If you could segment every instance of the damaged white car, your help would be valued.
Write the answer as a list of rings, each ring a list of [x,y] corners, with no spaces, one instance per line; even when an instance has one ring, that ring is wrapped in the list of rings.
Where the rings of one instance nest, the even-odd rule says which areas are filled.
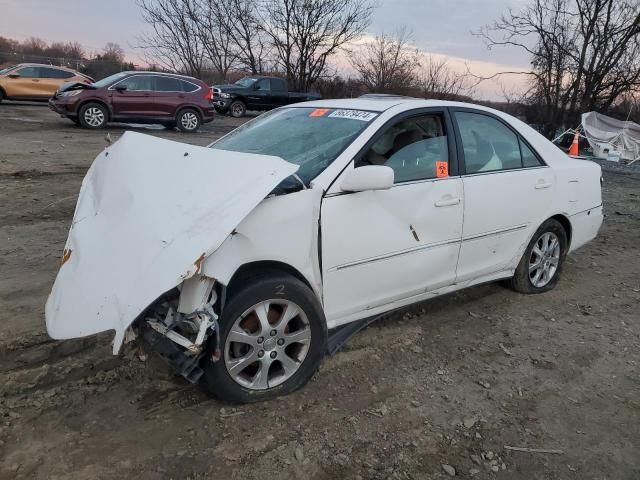
[[[45,309],[48,333],[57,340],[115,330],[113,351],[118,354],[125,340],[133,339],[166,358],[176,371],[193,382],[202,381],[208,391],[232,402],[256,401],[291,392],[308,382],[326,353],[333,351],[352,333],[384,312],[484,282],[506,279],[517,292],[542,293],[557,285],[565,256],[595,237],[602,222],[601,171],[596,163],[571,159],[534,130],[509,115],[480,106],[388,96],[375,96],[361,99],[308,102],[274,110],[242,126],[206,148],[187,145],[130,132],[98,155],[84,180],[58,275]]]

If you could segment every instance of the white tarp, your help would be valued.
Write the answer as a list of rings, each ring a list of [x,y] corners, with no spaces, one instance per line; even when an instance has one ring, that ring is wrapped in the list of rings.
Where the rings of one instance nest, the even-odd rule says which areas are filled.
[[[46,305],[46,322],[49,335],[57,339],[73,338],[115,329],[114,354],[119,350],[126,328],[155,298],[197,273],[203,258],[218,248],[232,231],[277,184],[296,171],[298,167],[277,157],[225,151],[183,144],[136,133],[128,132],[96,158],[83,181],[63,257],[63,262]]]
[[[634,161],[640,159],[640,125],[633,122],[617,120],[613,118],[594,112],[589,112],[582,115],[582,125],[585,135],[594,151],[595,156],[606,158],[605,150],[614,150],[620,152],[622,160]]]

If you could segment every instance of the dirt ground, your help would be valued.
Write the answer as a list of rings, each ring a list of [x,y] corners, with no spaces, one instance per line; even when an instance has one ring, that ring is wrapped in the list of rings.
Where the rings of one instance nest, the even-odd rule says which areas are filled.
[[[49,340],[45,333],[42,309],[56,273],[81,180],[94,157],[104,146],[107,131],[115,141],[123,127],[96,132],[82,130],[40,105],[0,105],[0,438],[0,478],[48,479],[181,478],[416,479],[460,478],[501,479],[639,479],[640,470],[640,175],[605,174],[605,223],[598,239],[569,257],[558,289],[539,296],[519,295],[495,283],[481,286],[393,313],[354,337],[340,354],[327,359],[310,384],[293,395],[266,403],[236,407],[210,399],[199,389],[169,374],[162,362],[110,356],[110,334],[63,342]],[[153,135],[203,145],[231,129],[237,121],[219,117],[199,134],[189,135],[153,129],[140,129]],[[535,453],[507,450],[505,446],[559,450],[563,453]]]

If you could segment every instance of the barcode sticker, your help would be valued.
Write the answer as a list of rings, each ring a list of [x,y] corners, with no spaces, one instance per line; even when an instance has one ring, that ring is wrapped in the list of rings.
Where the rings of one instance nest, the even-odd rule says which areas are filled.
[[[341,118],[358,120],[368,122],[372,120],[379,115],[376,113],[366,111],[356,110],[339,109],[331,113],[328,117],[333,118]]]

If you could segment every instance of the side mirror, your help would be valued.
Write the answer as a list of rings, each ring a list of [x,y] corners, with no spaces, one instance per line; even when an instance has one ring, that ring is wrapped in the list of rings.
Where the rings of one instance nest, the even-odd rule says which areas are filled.
[[[8,75],[8,77],[13,79],[18,78],[20,78],[20,74],[18,73],[12,73]]]
[[[117,85],[115,88],[115,90],[121,93],[127,90],[127,89],[126,85]]]
[[[341,190],[347,192],[357,192],[375,190],[385,190],[391,188],[394,183],[394,173],[393,169],[387,166],[368,165],[356,168],[347,172],[340,186]]]

